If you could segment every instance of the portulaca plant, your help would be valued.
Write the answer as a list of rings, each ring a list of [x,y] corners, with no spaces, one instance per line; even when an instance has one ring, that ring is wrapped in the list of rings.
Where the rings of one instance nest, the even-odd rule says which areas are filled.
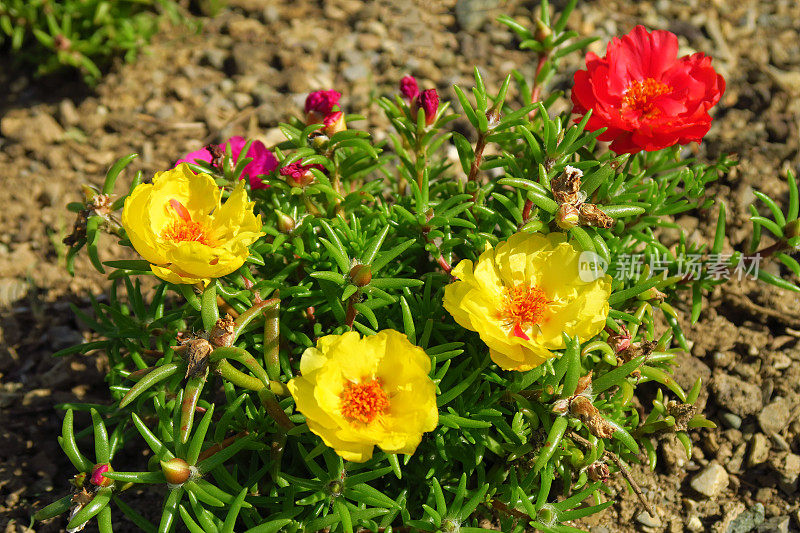
[[[535,80],[513,71],[495,93],[488,90],[476,68],[472,98],[455,86],[460,115],[431,88],[421,90],[413,77],[400,79],[398,93],[379,100],[393,128],[386,142],[375,142],[335,89],[310,93],[302,116],[280,125],[287,140],[274,147],[236,137],[183,157],[174,168],[150,176],[135,175],[126,197],[112,198],[115,181],[134,156],[124,157],[110,169],[103,187],[72,207],[78,214],[69,258],[85,247],[96,268],[112,280],[107,303],[94,302],[94,315],[78,314],[102,339],[60,351],[57,356],[103,349],[110,361],[108,404],[67,406],[60,443],[76,470],[71,492],[35,515],[41,521],[64,513],[67,531],[79,531],[92,519],[107,533],[120,513],[146,532],[481,531],[480,519],[488,518],[503,531],[577,531],[569,522],[612,506],[617,496],[605,483],[610,476],[624,476],[649,512],[654,512],[626,466],[643,459],[655,467],[654,435],[673,434],[690,454],[692,429],[714,426],[693,407],[703,383],[684,391],[670,376],[674,354],[688,349],[679,318],[699,319],[704,293],[719,284],[749,275],[796,292],[794,284],[757,267],[774,259],[799,276],[800,265],[789,255],[799,242],[797,185],[790,174],[787,209],[761,194],[767,211],[754,211],[752,247],[725,254],[725,204],[721,204],[711,246],[689,244],[683,235],[673,247],[658,242],[658,228],[675,226],[671,216],[715,205],[706,188],[733,165],[728,157],[709,164],[684,157],[681,145],[701,140],[713,123],[709,113],[724,91],[724,82],[703,53],[679,58],[675,34],[639,27],[609,43],[604,58],[590,53],[573,80],[572,111],[555,115],[550,108],[560,95],[546,90],[561,58],[592,42],[564,29],[574,1],[554,20],[545,1],[533,31],[504,16],[500,18],[537,57]],[[101,261],[104,231],[139,254],[141,260]],[[137,507],[132,487],[163,497],[163,510]],[[474,143],[446,126],[462,115],[475,129]],[[633,401],[641,387],[649,403],[641,413]],[[461,164],[453,166],[445,156],[453,144]],[[155,289],[144,292],[140,280],[154,276]],[[506,98],[513,82],[521,96],[516,102]]]

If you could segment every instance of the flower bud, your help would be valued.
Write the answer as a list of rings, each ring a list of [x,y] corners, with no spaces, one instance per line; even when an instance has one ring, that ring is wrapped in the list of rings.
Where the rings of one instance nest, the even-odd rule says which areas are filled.
[[[418,97],[418,106],[424,110],[426,126],[430,126],[435,120],[439,104],[439,97],[436,89],[429,89],[420,93]]]
[[[86,480],[87,474],[83,472],[80,472],[73,477],[71,481],[70,479],[71,484],[77,488],[80,488],[84,486]]]
[[[371,266],[366,264],[356,264],[350,269],[349,276],[353,284],[358,287],[363,287],[367,285],[371,282],[372,278]]]
[[[536,19],[536,28],[535,37],[537,41],[542,42],[553,34],[552,29],[540,19]]]
[[[166,479],[167,483],[174,485],[180,485],[186,482],[191,476],[191,468],[185,460],[177,457],[166,461],[160,461],[162,471]]]
[[[332,113],[335,106],[338,106],[341,95],[338,91],[332,90],[324,90],[320,91],[314,91],[307,96],[305,103],[306,120],[307,124],[323,123],[326,116]]]
[[[286,177],[289,184],[294,186],[305,187],[313,183],[315,179],[314,175],[311,171],[312,168],[316,168],[320,170],[324,170],[324,168],[321,164],[303,165],[298,161],[286,166],[285,166],[280,169],[280,174]]]
[[[785,238],[790,239],[800,237],[800,219],[796,219],[789,222],[785,225],[783,229]]]
[[[115,482],[113,480],[106,478],[103,474],[107,472],[114,472],[109,463],[104,463],[102,464],[98,464],[93,467],[90,477],[90,482],[95,485],[101,487],[107,487],[113,484]]]
[[[414,100],[419,94],[419,90],[418,85],[416,79],[412,76],[404,76],[400,82],[400,91],[404,97],[410,102]]]
[[[572,204],[564,203],[560,205],[556,214],[556,223],[561,229],[568,230],[579,225],[580,221],[580,214],[578,209]]]
[[[344,113],[340,111],[337,111],[325,116],[323,121],[324,125],[323,131],[327,136],[331,136],[341,131],[345,131],[347,128]]]
[[[293,217],[277,212],[277,226],[280,232],[288,234],[292,232],[296,226],[296,222]]]
[[[569,408],[569,399],[562,399],[554,402],[551,409],[553,413],[560,416],[566,414]]]

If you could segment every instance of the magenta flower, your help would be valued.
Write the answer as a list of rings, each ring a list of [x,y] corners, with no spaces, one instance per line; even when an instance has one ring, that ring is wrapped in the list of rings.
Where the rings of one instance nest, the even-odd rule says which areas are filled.
[[[275,157],[261,141],[256,140],[250,146],[247,156],[253,160],[245,166],[241,179],[248,178],[252,189],[264,189],[268,187],[259,177],[275,170],[279,164]],[[236,160],[247,142],[245,138],[236,135],[217,147],[224,152],[226,143],[230,143],[232,160]],[[212,162],[212,156],[208,148],[204,148],[188,154],[184,158],[177,161],[176,166],[182,163],[193,163],[197,160]]]
[[[412,76],[404,76],[400,81],[400,91],[404,97],[410,102],[414,100],[419,94],[419,90],[418,85],[416,79]]]
[[[305,103],[305,112],[308,114],[314,112],[324,117],[328,115],[332,112],[334,107],[338,105],[341,97],[341,93],[335,90],[322,90],[311,92],[307,97]]]

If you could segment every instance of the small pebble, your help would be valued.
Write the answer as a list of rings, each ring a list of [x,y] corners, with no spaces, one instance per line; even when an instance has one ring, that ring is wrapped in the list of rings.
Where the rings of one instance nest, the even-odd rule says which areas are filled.
[[[715,462],[710,462],[699,474],[695,475],[690,484],[693,489],[699,493],[709,498],[717,497],[728,485],[729,481],[729,477],[724,467]]]

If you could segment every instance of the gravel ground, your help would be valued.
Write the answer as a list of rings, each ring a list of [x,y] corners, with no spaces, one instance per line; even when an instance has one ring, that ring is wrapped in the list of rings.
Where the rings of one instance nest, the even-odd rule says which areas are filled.
[[[346,110],[366,115],[369,131],[386,126],[374,98],[394,92],[400,76],[414,74],[424,88],[437,87],[445,100],[453,100],[452,84],[470,87],[472,66],[479,65],[489,88],[495,88],[512,67],[531,77],[534,66],[531,55],[516,50],[513,35],[493,20],[497,14],[508,13],[529,24],[538,2],[486,0],[447,0],[422,2],[338,0],[312,1],[231,0],[229,9],[195,33],[186,28],[165,28],[136,64],[117,66],[93,92],[66,77],[40,82],[10,72],[0,57],[0,85],[9,88],[0,98],[0,167],[5,170],[0,197],[0,325],[0,524],[8,532],[27,531],[29,513],[65,493],[71,468],[55,442],[62,415],[51,406],[74,399],[106,402],[102,357],[90,356],[52,360],[49,353],[88,338],[89,333],[75,320],[68,304],[87,307],[87,295],[101,293],[106,283],[82,257],[75,266],[80,275],[72,279],[64,272],[62,239],[73,223],[63,206],[80,198],[80,183],[100,183],[106,168],[119,156],[133,151],[141,154],[130,168],[151,174],[206,143],[237,134],[260,138],[269,145],[282,139],[276,125],[288,115],[298,114],[307,91],[335,87],[343,93]],[[617,478],[618,502],[604,514],[586,519],[580,526],[595,533],[638,531],[700,531],[729,532],[799,530],[800,410],[800,301],[796,296],[746,281],[716,289],[698,324],[687,329],[693,350],[681,355],[676,377],[684,388],[700,375],[709,385],[699,401],[720,428],[694,433],[695,452],[689,461],[671,440],[658,441],[659,465],[654,473],[637,466],[632,472],[661,516],[651,520]],[[569,23],[574,30],[603,38],[591,48],[602,54],[606,41],[639,23],[676,32],[684,52],[705,51],[729,83],[710,133],[697,152],[698,157],[712,159],[723,153],[737,154],[741,164],[716,185],[713,192],[728,205],[730,246],[741,250],[749,234],[747,218],[755,187],[786,205],[785,169],[798,169],[800,126],[800,5],[796,0],[662,0],[637,2],[600,0],[582,2]],[[697,240],[708,239],[709,215],[699,212],[677,220]],[[572,73],[583,61],[576,54],[551,86],[568,91]],[[60,531],[62,522],[34,526],[36,531]],[[121,522],[117,531],[133,531]]]

